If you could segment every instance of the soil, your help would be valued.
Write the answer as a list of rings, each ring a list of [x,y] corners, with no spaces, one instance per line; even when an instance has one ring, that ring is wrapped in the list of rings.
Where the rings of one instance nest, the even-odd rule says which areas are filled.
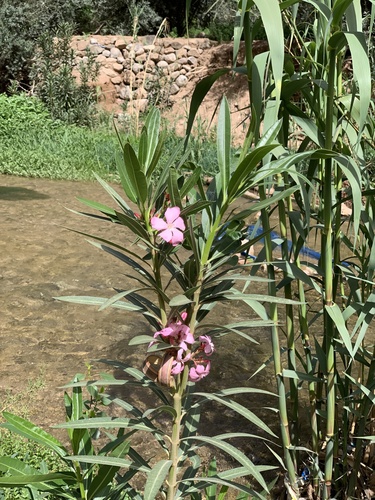
[[[128,289],[135,286],[128,275],[129,271],[122,263],[88,243],[85,237],[67,229],[71,228],[131,246],[133,239],[128,229],[74,214],[69,210],[85,210],[76,197],[87,198],[113,206],[112,201],[99,184],[0,176],[0,204],[2,208],[0,252],[1,257],[0,292],[2,311],[0,322],[1,345],[0,384],[0,397],[25,390],[29,382],[42,376],[45,385],[27,401],[31,421],[45,428],[64,421],[62,386],[71,380],[77,372],[86,373],[88,364],[92,364],[90,378],[97,378],[99,371],[112,371],[92,360],[103,358],[125,362],[139,369],[145,356],[145,347],[128,347],[129,339],[137,334],[152,334],[147,324],[136,313],[128,313],[110,308],[100,312],[94,307],[58,301],[55,297],[81,295],[112,297],[115,288]],[[249,382],[249,377],[268,356],[267,330],[256,330],[253,337],[262,345],[253,344],[235,336],[220,338],[212,362],[212,374],[199,386],[199,390],[217,390],[227,387],[254,386],[255,382]],[[237,430],[258,434],[257,428],[230,410],[208,405],[202,417],[201,432],[210,435]],[[217,308],[214,319],[217,324],[243,320],[249,316],[250,310],[233,306]],[[275,422],[272,414],[261,408],[274,405],[273,399],[241,395],[241,401],[270,422]],[[242,448],[258,462],[264,459],[257,440],[238,443]],[[143,409],[150,405],[149,394],[136,394],[117,389],[117,395],[134,399]],[[272,375],[264,370],[257,380],[257,385],[272,391]],[[232,466],[224,456],[222,466]],[[140,445],[147,445],[140,436]]]

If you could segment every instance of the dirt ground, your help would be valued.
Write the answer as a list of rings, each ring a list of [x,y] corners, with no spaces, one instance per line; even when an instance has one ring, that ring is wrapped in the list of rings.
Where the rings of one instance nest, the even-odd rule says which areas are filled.
[[[62,385],[70,381],[77,372],[87,372],[87,364],[98,358],[106,358],[129,363],[140,370],[145,356],[145,348],[128,347],[128,340],[136,334],[153,334],[137,314],[111,309],[99,312],[96,308],[57,301],[55,297],[70,295],[113,296],[115,288],[127,289],[133,286],[126,274],[130,271],[118,261],[88,243],[85,237],[67,229],[72,228],[131,245],[131,236],[125,228],[79,216],[66,209],[81,210],[85,207],[76,200],[78,196],[113,205],[111,200],[99,184],[0,176],[1,237],[0,242],[0,296],[1,304],[0,329],[1,342],[0,359],[0,401],[6,401],[7,393],[15,394],[26,389],[28,382],[41,377],[44,381],[43,387],[32,394],[27,402],[31,420],[49,430],[50,426],[64,421]],[[255,385],[248,378],[267,356],[267,331],[256,331],[253,336],[263,345],[258,345],[235,338],[224,337],[217,342],[217,351],[212,360],[212,373],[201,383],[200,390],[215,390],[230,387]],[[257,433],[258,429],[229,410],[210,405],[205,408],[200,432],[211,434],[240,430],[244,432]],[[231,310],[222,306],[215,314],[215,322],[241,321],[249,312],[231,306]],[[242,400],[258,414],[275,402],[256,395]],[[240,446],[251,456],[263,461],[258,442],[243,442]],[[272,390],[272,375],[264,371],[257,379],[257,385]],[[142,408],[150,404],[147,395],[120,394],[137,400]],[[98,370],[110,370],[93,362],[92,379],[98,374]],[[271,423],[275,420],[271,413],[267,417]]]

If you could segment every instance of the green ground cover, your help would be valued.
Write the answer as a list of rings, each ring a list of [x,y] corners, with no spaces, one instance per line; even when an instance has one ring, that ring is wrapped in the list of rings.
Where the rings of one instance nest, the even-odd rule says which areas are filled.
[[[51,119],[49,113],[38,99],[19,95],[8,97],[2,93],[0,97],[0,141],[2,146],[0,150],[0,173],[12,175],[69,180],[93,180],[95,173],[107,180],[117,181],[116,161],[121,153],[118,138],[111,119],[107,117],[92,128],[68,124]],[[209,137],[197,139],[192,138],[189,159],[200,164],[205,175],[212,175],[218,170],[214,143]],[[170,130],[166,130],[166,150],[173,150],[183,141]],[[129,127],[118,131],[124,140],[129,140],[136,150],[138,146],[138,138]]]

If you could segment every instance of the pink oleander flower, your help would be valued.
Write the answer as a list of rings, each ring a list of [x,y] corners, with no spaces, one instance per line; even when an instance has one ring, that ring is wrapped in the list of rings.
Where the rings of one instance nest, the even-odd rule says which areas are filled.
[[[191,358],[190,354],[185,355],[185,350],[181,348],[181,349],[178,350],[177,355],[174,361],[173,362],[171,372],[172,375],[177,375],[183,372],[185,364]]]
[[[205,364],[201,363],[194,366],[190,368],[189,373],[189,381],[193,382],[197,382],[201,380],[209,374],[210,370],[210,361],[204,361]]]
[[[180,322],[173,322],[168,324],[168,326],[154,334],[154,338],[162,337],[164,341],[169,343],[174,346],[179,347],[186,351],[188,347],[187,348],[187,344],[194,344],[194,338],[190,331],[190,328]]]
[[[215,348],[210,336],[206,335],[203,335],[199,337],[199,339],[201,343],[201,348],[204,352],[205,354],[209,356],[214,352]]]
[[[165,220],[159,217],[155,217],[155,216],[151,218],[151,226],[153,230],[159,231],[159,236],[168,243],[171,243],[174,247],[183,242],[184,237],[183,232],[185,229],[185,224],[183,220],[180,216],[180,208],[176,206],[177,207],[171,207],[166,209],[164,217],[165,217]]]

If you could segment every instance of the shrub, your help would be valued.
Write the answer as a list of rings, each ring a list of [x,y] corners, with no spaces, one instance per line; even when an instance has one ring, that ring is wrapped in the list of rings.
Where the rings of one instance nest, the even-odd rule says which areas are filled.
[[[87,52],[86,62],[79,65],[77,79],[72,72],[75,64],[74,52],[69,45],[73,33],[71,26],[67,24],[63,24],[56,33],[56,38],[49,31],[40,37],[39,50],[31,73],[36,82],[35,92],[51,113],[52,118],[81,125],[92,125],[96,114],[95,91],[92,86],[92,82],[96,79],[99,69],[98,64],[94,62],[94,57],[91,53]]]

